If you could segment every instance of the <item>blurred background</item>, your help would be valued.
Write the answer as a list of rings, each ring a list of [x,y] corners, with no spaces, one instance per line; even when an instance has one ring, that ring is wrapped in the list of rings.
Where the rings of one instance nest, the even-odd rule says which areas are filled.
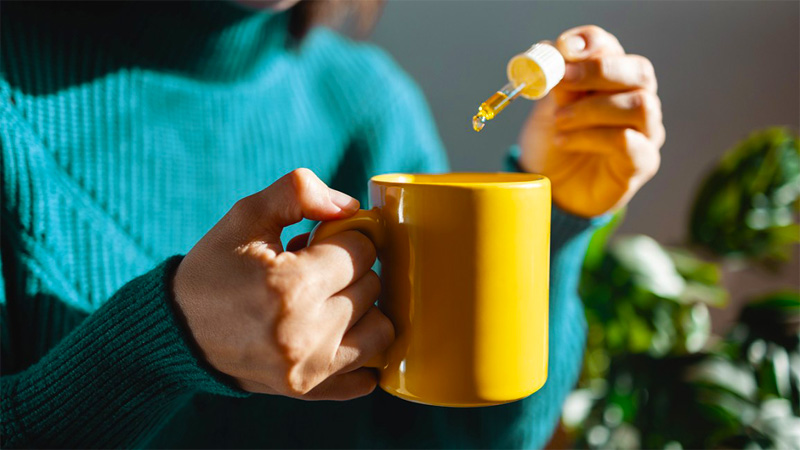
[[[800,1],[719,1],[697,2],[663,1],[428,1],[388,1],[382,17],[370,39],[389,51],[422,87],[430,104],[454,170],[467,171],[501,170],[504,153],[515,140],[533,104],[523,99],[516,102],[479,134],[471,130],[470,119],[482,101],[506,82],[505,69],[508,59],[537,41],[556,38],[565,29],[584,24],[596,24],[615,34],[628,52],[648,56],[656,67],[667,135],[660,172],[633,200],[620,231],[646,233],[664,243],[680,243],[686,240],[689,209],[703,176],[713,168],[723,153],[754,130],[775,124],[797,129],[800,122]],[[734,307],[726,311],[713,311],[715,330],[725,329],[735,317],[736,305],[755,292],[800,283],[799,250],[795,248],[792,263],[782,267],[778,275],[765,276],[760,271],[737,274],[726,281],[732,290]]]
[[[504,153],[514,142],[533,103],[520,99],[477,135],[469,123],[479,103],[504,84],[507,59],[539,40],[555,39],[564,29],[594,23],[615,34],[628,52],[648,56],[656,67],[667,135],[660,172],[613,223],[598,233],[589,249],[580,287],[590,329],[581,381],[565,407],[563,423],[549,447],[626,448],[800,448],[800,246],[797,209],[800,192],[800,155],[796,137],[800,121],[800,1],[650,1],[390,1],[370,40],[384,47],[418,81],[429,100],[454,171],[501,170]]]

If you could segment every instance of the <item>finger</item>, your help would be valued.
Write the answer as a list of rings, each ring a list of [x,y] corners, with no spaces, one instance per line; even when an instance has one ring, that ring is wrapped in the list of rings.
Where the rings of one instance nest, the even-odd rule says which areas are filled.
[[[364,396],[369,394],[374,390],[377,385],[377,375],[374,369],[363,368],[352,371],[332,376],[310,391],[301,397],[304,400],[348,400]]]
[[[586,25],[573,28],[562,33],[556,41],[556,47],[568,62],[580,61],[592,57],[596,57],[608,55],[622,55],[625,53],[617,38],[600,27],[593,25]]]
[[[245,220],[252,228],[265,235],[269,242],[277,242],[280,238],[280,233],[284,227],[298,222],[304,218],[315,220],[332,220],[348,217],[358,210],[359,202],[348,195],[330,188],[308,169],[301,168],[290,172],[262,191],[240,200],[234,208],[245,216]]]
[[[638,173],[655,174],[660,162],[659,147],[652,142],[643,134],[630,128],[594,128],[588,129],[559,133],[555,136],[555,142],[560,151],[588,154],[600,154],[613,158],[613,162],[609,162],[615,174],[621,179],[626,179]]]
[[[662,128],[661,123],[662,118],[660,101],[657,95],[644,90],[637,90],[628,92],[612,94],[595,94],[579,100],[556,111],[555,116],[556,128],[562,131],[570,131],[580,129],[598,127],[628,127],[633,128],[651,138],[657,137]]]
[[[319,293],[323,294],[327,298],[339,292],[361,277],[369,271],[375,262],[377,256],[374,244],[362,233],[350,230],[338,233],[311,246],[295,251],[296,267],[308,281],[319,289]]]
[[[286,251],[295,252],[303,248],[305,248],[309,237],[310,233],[304,233],[294,237],[287,243],[286,247]]]
[[[381,288],[381,284],[380,279],[375,271],[369,270],[366,274],[344,289],[337,294],[328,299],[326,306],[326,316],[340,318],[340,323],[345,324],[344,332],[353,327],[374,304],[380,294]]]
[[[588,59],[583,61],[568,64],[563,81],[559,84],[559,88],[568,91],[619,91],[637,89],[644,89],[654,92],[658,89],[654,69],[649,59],[638,55],[614,55]]]
[[[626,146],[624,132],[624,128],[592,128],[580,130],[559,132],[554,136],[554,143],[560,151],[594,154],[613,155],[622,151]]]
[[[384,351],[394,340],[395,335],[394,328],[390,320],[376,306],[371,306],[367,312],[344,336],[333,363],[333,371],[340,373],[348,372],[362,366],[372,357]]]

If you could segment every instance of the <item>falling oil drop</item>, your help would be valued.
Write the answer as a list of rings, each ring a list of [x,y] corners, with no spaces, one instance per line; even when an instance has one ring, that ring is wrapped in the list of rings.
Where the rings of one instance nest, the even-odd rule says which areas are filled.
[[[473,128],[476,132],[480,132],[485,126],[485,122],[486,122],[484,117],[480,115],[475,115],[472,120],[472,124]]]

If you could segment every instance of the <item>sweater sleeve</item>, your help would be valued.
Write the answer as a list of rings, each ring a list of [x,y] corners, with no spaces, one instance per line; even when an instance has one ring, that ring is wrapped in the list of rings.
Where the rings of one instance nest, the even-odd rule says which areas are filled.
[[[182,331],[182,325],[172,310],[169,281],[181,258],[173,257],[147,273],[126,284],[100,308],[86,319],[36,363],[19,373],[2,377],[2,405],[0,412],[2,448],[37,447],[130,447],[142,442],[159,429],[186,400],[198,391],[233,396],[246,395],[204,365],[194,354]],[[3,323],[8,321],[6,289],[0,293]],[[3,346],[4,360],[10,350]]]

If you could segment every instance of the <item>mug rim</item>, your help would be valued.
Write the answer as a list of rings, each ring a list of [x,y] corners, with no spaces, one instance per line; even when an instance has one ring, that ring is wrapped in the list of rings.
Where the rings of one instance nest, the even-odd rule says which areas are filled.
[[[419,186],[457,187],[474,189],[487,188],[541,187],[550,184],[549,179],[543,175],[519,172],[449,172],[447,173],[387,173],[371,177],[370,182],[381,185],[406,187]]]

